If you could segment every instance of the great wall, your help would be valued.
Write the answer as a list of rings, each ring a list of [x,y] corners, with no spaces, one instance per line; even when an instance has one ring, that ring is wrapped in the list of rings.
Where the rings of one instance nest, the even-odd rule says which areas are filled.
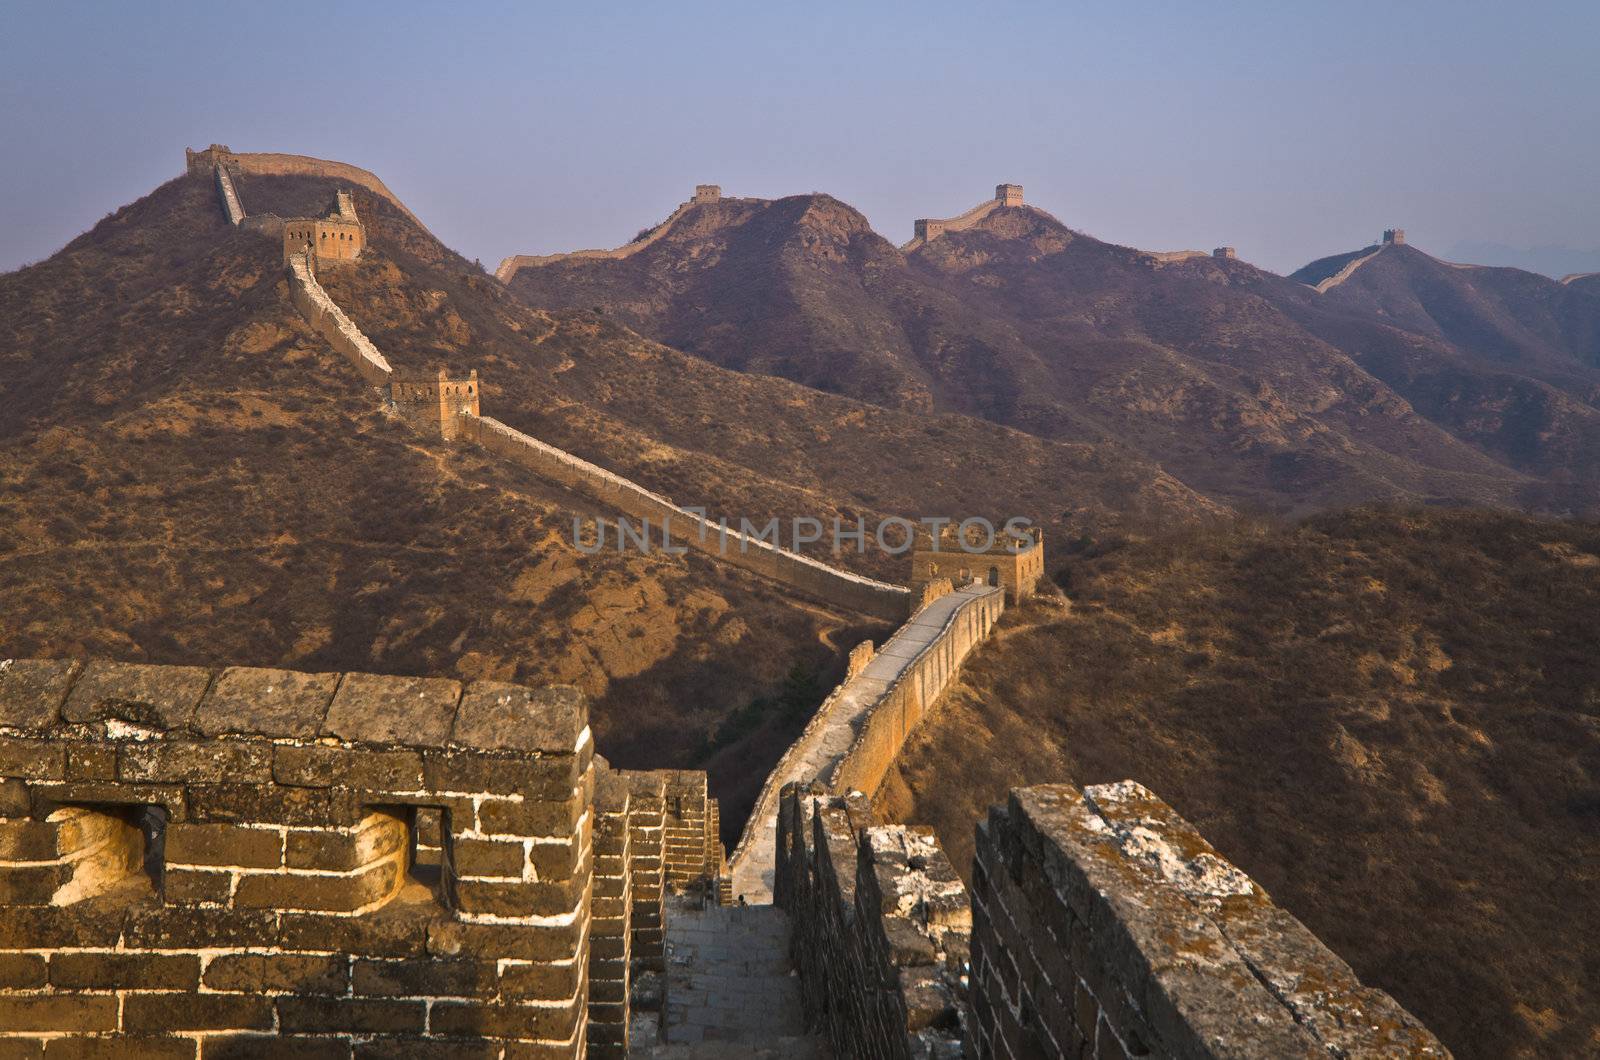
[[[537,267],[564,261],[586,259],[613,260],[625,259],[647,248],[665,236],[683,216],[696,206],[716,203],[722,200],[720,185],[701,184],[696,186],[693,196],[677,207],[664,221],[623,246],[610,250],[584,250],[548,255],[514,255],[503,259],[494,274],[503,283],[509,284],[521,269]]]
[[[0,661],[0,1056],[237,1057],[282,1055],[571,1057],[733,1055],[873,1057],[1445,1057],[1448,1051],[1385,993],[1362,986],[1350,969],[1159,799],[1136,784],[1019,788],[980,825],[970,896],[929,830],[877,822],[871,800],[905,742],[1012,602],[1028,597],[1044,574],[1042,538],[966,552],[930,536],[912,551],[912,588],[874,581],[728,530],[642,487],[480,414],[478,375],[399,374],[317,281],[317,269],[358,261],[367,236],[346,192],[327,219],[250,219],[229,172],[331,176],[401,204],[365,170],[293,156],[237,154],[216,145],[187,155],[191,176],[214,181],[226,221],[281,238],[293,305],[409,427],[496,453],[616,511],[684,529],[672,537],[806,596],[902,624],[881,648],[857,646],[845,677],[773,769],[730,860],[702,771],[614,771],[595,751],[584,700],[575,690],[450,680],[45,660]],[[986,210],[1021,203],[1021,188],[1003,184]],[[324,241],[319,223],[353,236]]]

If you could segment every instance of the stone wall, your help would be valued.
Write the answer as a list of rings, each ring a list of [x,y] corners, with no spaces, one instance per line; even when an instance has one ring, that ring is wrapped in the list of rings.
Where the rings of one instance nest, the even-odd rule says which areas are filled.
[[[313,267],[304,253],[291,256],[288,273],[292,301],[312,327],[327,340],[332,347],[349,361],[370,385],[387,387],[393,372],[387,361],[375,346],[335,303],[316,279]]]
[[[664,852],[666,797],[666,778],[662,773],[630,772],[625,774],[630,786],[630,816],[630,953],[635,964],[645,971],[664,972],[664,901],[665,897]]]
[[[223,166],[217,165],[214,170],[218,190],[223,209],[229,223],[237,226],[245,220],[245,213],[228,172]]]
[[[657,242],[694,206],[715,203],[721,200],[721,188],[716,185],[697,185],[693,197],[680,205],[660,224],[627,244],[611,250],[591,249],[547,255],[513,255],[504,259],[495,271],[495,276],[504,283],[510,284],[520,269],[542,266],[568,260],[620,260],[636,254]]]
[[[985,638],[1004,610],[1005,596],[999,589],[971,598],[952,613],[936,639],[918,655],[867,712],[848,751],[833,768],[825,783],[832,792],[860,791],[874,796],[910,734],[955,679],[966,656]],[[885,644],[879,654],[893,654],[897,640],[918,621],[914,618]]]
[[[274,153],[236,153],[224,145],[214,144],[202,151],[186,150],[186,162],[189,173],[209,173],[213,167],[222,166],[238,173],[258,175],[305,175],[331,178],[362,187],[387,200],[426,233],[426,227],[376,175],[367,170],[345,163],[297,155]]]
[[[703,771],[662,771],[665,779],[665,811],[663,837],[663,870],[666,881],[681,887],[707,879],[717,879],[724,869],[721,842],[709,828],[715,812],[707,793],[707,776]]]
[[[462,437],[629,516],[650,521],[653,541],[659,546],[664,526],[671,534],[674,547],[692,548],[774,580],[824,603],[898,622],[907,615],[910,594],[907,589],[850,573],[729,529],[724,542],[721,526],[684,509],[629,480],[515,430],[490,417],[464,417]]]
[[[632,862],[630,816],[631,786],[626,775],[608,769],[601,772],[596,786],[594,840],[594,873],[591,920],[588,1044],[591,1057],[626,1057],[628,1045],[629,995],[631,958]]]
[[[593,745],[583,698],[572,689],[533,690],[500,683],[89,662],[8,660],[0,666],[0,1019],[6,1055],[205,1056],[377,1053],[580,1055],[586,1034],[592,858]],[[439,866],[431,871],[413,854],[424,815],[438,822]]]
[[[961,1055],[963,977],[972,917],[965,889],[935,838],[926,830],[876,824],[865,796],[840,797],[790,784],[784,791],[780,810],[775,900],[791,917],[793,957],[801,976],[802,998],[808,1025],[827,1034],[835,1055],[866,1058],[957,1057]]]
[[[1243,873],[1220,857],[1188,823],[1141,785],[1126,781],[1084,789],[1063,785],[1018,789],[979,826],[974,870],[971,951],[971,1055],[978,1057],[1081,1056],[1292,1057],[1445,1057],[1443,1045],[1386,994],[1362,985],[1344,963]]]

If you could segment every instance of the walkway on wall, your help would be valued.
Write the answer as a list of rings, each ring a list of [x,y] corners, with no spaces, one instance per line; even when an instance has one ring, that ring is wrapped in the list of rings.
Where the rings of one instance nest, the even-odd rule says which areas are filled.
[[[1324,293],[1340,285],[1350,278],[1360,267],[1381,253],[1383,248],[1380,244],[1378,248],[1349,262],[1336,273],[1312,286],[1319,293]]]
[[[730,868],[734,894],[753,904],[771,903],[775,869],[778,803],[775,794],[789,782],[824,782],[851,746],[868,711],[938,637],[958,609],[975,599],[1003,590],[977,583],[949,593],[923,608],[885,644],[863,671],[845,683],[823,708],[825,714],[800,737],[768,780]]]
[[[638,1025],[630,1043],[630,1054],[655,1058],[676,1057],[789,1060],[826,1060],[831,1054],[824,1040],[806,1034],[798,984],[790,957],[790,922],[786,912],[774,906],[697,908],[679,899],[669,909],[665,921],[667,966],[664,1043],[657,1045],[644,1040],[649,1028]]]

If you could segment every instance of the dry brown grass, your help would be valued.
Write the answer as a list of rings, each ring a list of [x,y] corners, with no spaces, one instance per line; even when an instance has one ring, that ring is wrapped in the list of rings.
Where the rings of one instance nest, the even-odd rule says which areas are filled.
[[[1068,619],[1040,607],[1015,610],[1001,625],[1009,635],[977,653],[956,694],[912,739],[886,801],[901,818],[934,824],[958,865],[970,863],[974,821],[1008,786],[1067,779],[1086,784],[1133,778],[1155,790],[1354,966],[1364,980],[1389,990],[1462,1056],[1574,1056],[1600,1048],[1600,944],[1584,926],[1600,923],[1600,604],[1600,526],[1485,513],[1362,511],[1280,528],[1250,526],[1088,551],[1064,560],[1075,609]]]

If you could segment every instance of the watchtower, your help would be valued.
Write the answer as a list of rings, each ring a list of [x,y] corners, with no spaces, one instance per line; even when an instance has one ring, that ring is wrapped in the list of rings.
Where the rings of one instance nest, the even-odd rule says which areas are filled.
[[[445,440],[453,440],[461,434],[460,418],[463,412],[477,417],[480,411],[480,390],[477,370],[473,369],[464,377],[452,377],[447,368],[441,367],[432,373],[396,374],[391,383],[391,400],[395,409],[413,428],[426,433],[437,432]]]
[[[1234,247],[1230,246],[1216,247],[1212,252],[1212,257],[1220,259],[1235,259],[1237,255]]]
[[[719,185],[711,184],[697,184],[692,202],[699,204],[719,202],[721,196],[721,190]]]
[[[1023,187],[1018,184],[1000,184],[996,186],[995,199],[1003,206],[1011,207],[1024,205]]]
[[[350,191],[337,191],[334,208],[323,218],[293,218],[285,221],[283,230],[284,260],[288,261],[293,254],[307,252],[314,258],[315,264],[320,265],[356,260],[365,247],[365,226],[358,218]]]
[[[1005,587],[1008,602],[1015,603],[1032,595],[1043,573],[1043,549],[1042,528],[1030,528],[1024,541],[1003,534],[965,533],[954,527],[944,527],[937,538],[923,530],[917,533],[912,552],[911,588],[914,592],[936,578],[947,578],[957,586],[976,582]]]
[[[1404,229],[1396,228],[1387,229],[1383,232],[1382,243],[1385,245],[1403,245],[1407,242]]]

